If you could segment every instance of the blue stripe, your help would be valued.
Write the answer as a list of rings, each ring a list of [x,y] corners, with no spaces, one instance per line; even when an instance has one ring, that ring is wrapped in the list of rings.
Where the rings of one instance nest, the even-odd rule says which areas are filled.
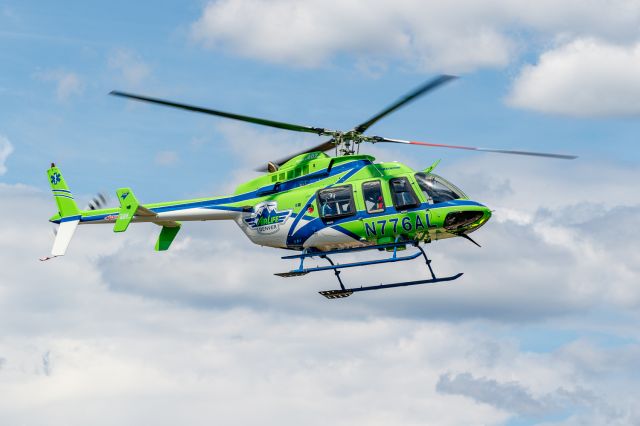
[[[296,247],[302,246],[302,245],[312,234],[305,237],[297,234],[309,224],[307,224],[301,228],[301,229],[294,233],[294,231],[302,218],[305,217],[303,213],[296,216],[287,236],[287,246]],[[323,189],[329,188],[335,185],[341,184],[358,172],[363,168],[372,163],[368,161],[358,161],[356,165],[347,173],[336,182],[326,186]],[[314,193],[305,204],[301,212],[306,212],[316,196]],[[304,238],[301,241],[300,238]]]
[[[71,221],[80,220],[81,218],[80,214],[75,216],[73,216],[65,217],[61,218],[58,223],[67,222]]]
[[[314,218],[309,222],[302,226],[293,236],[296,242],[303,241],[295,246],[300,246],[315,233],[327,227],[331,227],[359,241],[359,236],[343,228],[340,224],[360,219],[389,215],[400,213],[393,207],[386,207],[384,211],[377,213],[369,214],[365,210],[357,211],[355,215],[344,218],[334,220],[330,225],[325,225],[321,218]],[[460,206],[484,206],[477,202],[469,200],[450,200],[450,201],[434,204],[423,203],[416,207],[405,211],[412,212],[429,209]],[[288,237],[288,245],[290,239]]]
[[[223,204],[235,203],[256,198],[261,198],[257,194],[263,191],[271,185],[268,185],[247,193],[233,196],[181,204],[175,204],[152,208],[149,209],[156,213],[184,210],[194,208],[203,208],[215,210],[234,211],[240,212],[244,209],[240,207],[223,206]],[[343,182],[350,177],[356,172],[366,166],[372,164],[370,160],[355,160],[346,162],[335,167],[328,173],[324,170],[316,172],[285,182],[281,184],[279,193],[305,185],[330,178],[348,171],[350,171],[338,181],[332,185]],[[83,222],[97,221],[102,220],[106,217],[111,215],[118,214],[118,211],[92,216],[86,216],[82,218]],[[312,219],[313,217],[294,213],[293,216],[308,219]],[[313,197],[309,200],[313,201]]]
[[[83,216],[81,220],[83,222],[87,222],[103,220],[108,216],[118,215],[119,211],[113,211],[115,212],[106,213],[98,215],[87,216]],[[204,207],[211,210],[234,211],[242,211],[242,208],[238,207],[216,206]],[[156,212],[160,209],[151,209],[152,211]],[[169,210],[172,211],[178,211],[182,209],[180,209]]]
[[[242,211],[242,207],[219,207],[220,204],[230,204],[261,197],[258,193],[262,192],[272,185],[268,185],[247,193],[234,196],[202,201],[151,208],[151,210],[157,213],[171,211],[181,210],[200,207],[206,208],[223,209],[238,211]],[[340,165],[333,168],[330,173],[322,172],[315,172],[311,174],[285,182],[281,184],[279,193],[287,191],[298,187],[329,178],[349,170],[353,169],[355,165],[359,164],[361,168],[372,163],[368,160],[355,160]]]
[[[70,196],[58,194],[54,194],[54,197],[58,197],[67,198],[73,200],[74,198]]]
[[[52,189],[53,192],[59,191],[57,192],[71,193],[71,191],[63,189]]]
[[[340,226],[334,226],[333,229],[334,229],[345,234],[350,237],[356,240],[360,241],[361,237],[358,235]]]

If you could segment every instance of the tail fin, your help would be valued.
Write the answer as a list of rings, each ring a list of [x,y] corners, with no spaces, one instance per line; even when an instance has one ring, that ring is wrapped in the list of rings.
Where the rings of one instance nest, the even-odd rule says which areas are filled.
[[[52,163],[50,168],[47,172],[50,184],[57,204],[60,217],[64,219],[69,217],[78,216],[80,212],[75,202],[72,194],[64,179],[60,170]]]
[[[81,217],[80,212],[66,183],[59,169],[53,163],[47,173],[58,208],[58,215],[56,222],[60,222],[60,227],[56,235],[51,255],[40,259],[44,261],[55,257],[64,255],[76,229]]]

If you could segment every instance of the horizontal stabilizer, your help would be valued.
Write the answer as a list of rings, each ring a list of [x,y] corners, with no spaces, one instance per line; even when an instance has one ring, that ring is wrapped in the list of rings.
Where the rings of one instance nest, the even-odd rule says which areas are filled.
[[[116,192],[120,205],[120,210],[114,226],[114,232],[122,232],[126,231],[138,208],[139,203],[130,188],[119,188]]]

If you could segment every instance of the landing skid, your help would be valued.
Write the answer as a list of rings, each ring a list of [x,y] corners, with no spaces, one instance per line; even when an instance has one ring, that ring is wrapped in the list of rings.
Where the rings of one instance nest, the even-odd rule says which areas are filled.
[[[437,278],[431,266],[431,261],[422,247],[416,242],[402,242],[361,247],[321,252],[317,251],[305,251],[301,254],[281,257],[284,259],[300,259],[300,265],[297,269],[282,273],[274,274],[283,277],[301,276],[313,272],[333,270],[341,289],[320,291],[319,293],[328,299],[345,298],[357,292],[409,286],[457,280],[463,273],[441,278]],[[350,288],[346,288],[340,276],[341,269],[388,263],[407,261],[415,259],[422,255],[432,278],[419,280]],[[336,264],[328,255],[341,254],[367,250],[393,250],[391,258],[341,264]],[[304,268],[304,259],[318,257],[327,260],[330,265],[326,266],[318,266],[310,268]],[[417,253],[405,256],[397,256],[398,249],[405,249],[408,243],[419,249]]]
[[[319,293],[329,299],[342,298],[347,297],[356,292],[385,289],[390,288],[401,287],[450,281],[452,281],[462,276],[464,273],[459,273],[452,276],[440,278],[421,280],[388,284],[384,284],[369,286],[364,286],[346,289],[321,291]]]

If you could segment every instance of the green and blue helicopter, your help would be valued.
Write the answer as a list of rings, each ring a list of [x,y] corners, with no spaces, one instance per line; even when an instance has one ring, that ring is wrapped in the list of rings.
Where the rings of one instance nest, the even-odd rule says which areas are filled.
[[[448,75],[441,75],[425,83],[368,120],[348,131],[339,131],[256,118],[149,97],[114,91],[111,95],[288,130],[327,136],[328,140],[303,152],[267,164],[262,175],[238,186],[233,194],[227,196],[144,204],[140,203],[130,188],[121,188],[116,191],[119,208],[101,208],[105,199],[97,200],[86,210],[79,209],[59,168],[54,165],[46,172],[59,210],[49,221],[59,225],[51,254],[41,261],[64,255],[78,225],[111,224],[116,232],[125,232],[131,223],[153,223],[161,227],[154,250],[161,251],[168,250],[185,221],[227,220],[235,222],[253,243],[263,246],[293,250],[298,253],[281,258],[299,260],[298,268],[275,275],[292,277],[320,271],[333,271],[341,288],[319,292],[329,299],[348,297],[355,292],[456,280],[462,273],[445,277],[436,277],[423,245],[435,241],[459,236],[477,244],[469,235],[487,222],[491,216],[491,210],[483,204],[472,200],[455,185],[433,172],[438,162],[423,170],[415,170],[398,162],[377,162],[374,157],[359,153],[361,143],[390,143],[569,159],[577,157],[568,155],[447,145],[374,136],[363,134],[377,121],[422,95],[454,79]],[[420,280],[347,288],[339,275],[343,269],[413,260],[422,257],[426,263],[430,276]],[[376,249],[390,254],[386,258],[338,264],[333,261],[330,256]],[[328,261],[325,266],[305,267],[305,260],[316,257]],[[408,248],[416,249],[410,254],[398,253]],[[326,155],[326,151],[334,151],[334,156]]]

